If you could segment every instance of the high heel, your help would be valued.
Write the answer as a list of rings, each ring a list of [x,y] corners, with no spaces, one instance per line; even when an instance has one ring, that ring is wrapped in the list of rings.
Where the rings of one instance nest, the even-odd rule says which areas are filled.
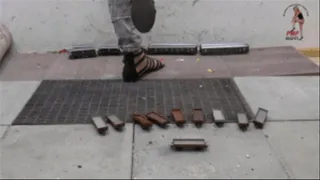
[[[124,61],[123,59],[124,65],[122,73],[123,81],[126,82],[136,82],[133,80],[137,79],[136,74],[137,74],[135,68],[134,62],[134,58],[137,56],[132,53],[130,54],[128,54],[124,55]]]

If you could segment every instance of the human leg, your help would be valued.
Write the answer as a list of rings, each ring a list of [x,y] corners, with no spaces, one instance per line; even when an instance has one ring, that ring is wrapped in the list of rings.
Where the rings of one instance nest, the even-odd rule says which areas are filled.
[[[300,36],[300,40],[304,39],[303,38],[303,27],[304,23],[303,22],[299,22]]]
[[[124,60],[123,77],[124,81],[136,81],[146,74],[163,68],[164,64],[158,60],[152,58],[146,55],[144,50],[141,47],[141,42],[142,42],[141,38],[132,22],[131,15],[131,0],[109,0],[109,9],[111,16],[112,24],[113,22],[115,32],[118,38],[118,44],[124,53]]]
[[[118,39],[118,44],[121,49],[125,52],[134,52],[140,49],[142,40],[141,39],[140,35],[137,33],[136,29],[133,24],[131,18],[131,0],[109,0],[109,10],[111,17],[112,22],[114,26],[114,29]]]
[[[290,31],[294,31],[295,29],[295,24],[297,23],[296,19],[298,18],[294,17],[293,17],[291,22],[292,24],[292,30]]]

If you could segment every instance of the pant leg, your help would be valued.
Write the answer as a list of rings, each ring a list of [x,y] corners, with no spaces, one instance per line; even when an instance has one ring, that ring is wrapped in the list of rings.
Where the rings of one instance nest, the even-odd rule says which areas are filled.
[[[125,52],[133,52],[139,49],[140,49],[142,40],[135,27],[133,24],[131,17],[131,0],[109,0],[108,4],[112,22],[114,26],[114,29],[118,39],[118,44],[121,49]]]

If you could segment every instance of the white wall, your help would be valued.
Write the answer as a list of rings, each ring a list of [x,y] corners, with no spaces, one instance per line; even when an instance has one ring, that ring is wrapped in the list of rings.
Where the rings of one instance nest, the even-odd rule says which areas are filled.
[[[319,0],[218,0],[156,0],[158,11],[157,21],[155,26],[151,33],[144,35],[144,43],[147,44],[151,42],[189,42],[193,43],[210,42],[225,42],[234,41],[247,42],[253,47],[279,46],[284,45],[292,45],[296,47],[319,47]],[[84,44],[93,43],[97,45],[105,43],[116,43],[114,32],[110,19],[107,4],[107,0],[0,0],[2,3],[2,15],[1,20],[6,24],[13,34],[16,49],[21,52],[41,52],[57,50],[70,47],[73,44],[86,43]],[[287,16],[283,17],[284,9],[289,5],[295,3],[299,3],[303,5],[308,9],[310,16],[306,18],[304,37],[303,41],[289,41],[285,40],[285,32],[291,28],[290,23],[293,11],[289,8]]]
[[[0,0],[0,23],[2,19],[2,14],[3,12],[2,8],[3,0]]]

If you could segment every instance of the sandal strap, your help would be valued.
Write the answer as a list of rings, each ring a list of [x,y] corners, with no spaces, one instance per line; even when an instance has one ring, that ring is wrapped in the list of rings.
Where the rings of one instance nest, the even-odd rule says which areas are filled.
[[[151,69],[155,69],[162,68],[160,67],[164,65],[161,63],[161,61],[154,59],[148,56],[147,57],[147,62],[148,60],[151,64],[152,62],[152,66],[148,66],[151,67],[153,68]]]
[[[133,65],[136,67],[140,65],[145,59],[146,58],[146,54],[144,54],[142,58],[136,63]],[[140,53],[140,55],[141,55],[141,54]]]
[[[139,77],[146,73],[151,69],[153,68],[153,64],[151,63],[153,63],[149,58],[149,57],[145,55],[142,59],[142,61],[146,61],[146,65],[138,72],[138,75]]]
[[[124,63],[125,63],[130,59],[134,59],[134,58],[139,56],[144,53],[144,51],[142,48],[140,51],[135,53],[136,52],[131,52],[124,55],[123,62]]]
[[[137,53],[136,54],[132,53],[125,55],[124,61],[125,65],[124,69],[126,69],[130,71],[124,72],[126,71],[122,72],[127,75],[123,75],[129,79],[139,79],[148,73],[156,71],[164,67],[164,66],[161,61],[158,60],[148,56],[145,49],[140,49],[142,50]],[[140,64],[144,62],[145,60],[145,64],[143,68],[137,72],[137,68]],[[135,62],[136,60],[134,59],[140,56],[143,56],[137,61],[139,62]],[[130,70],[128,69],[132,69],[133,70]],[[129,74],[127,73],[132,72]]]

